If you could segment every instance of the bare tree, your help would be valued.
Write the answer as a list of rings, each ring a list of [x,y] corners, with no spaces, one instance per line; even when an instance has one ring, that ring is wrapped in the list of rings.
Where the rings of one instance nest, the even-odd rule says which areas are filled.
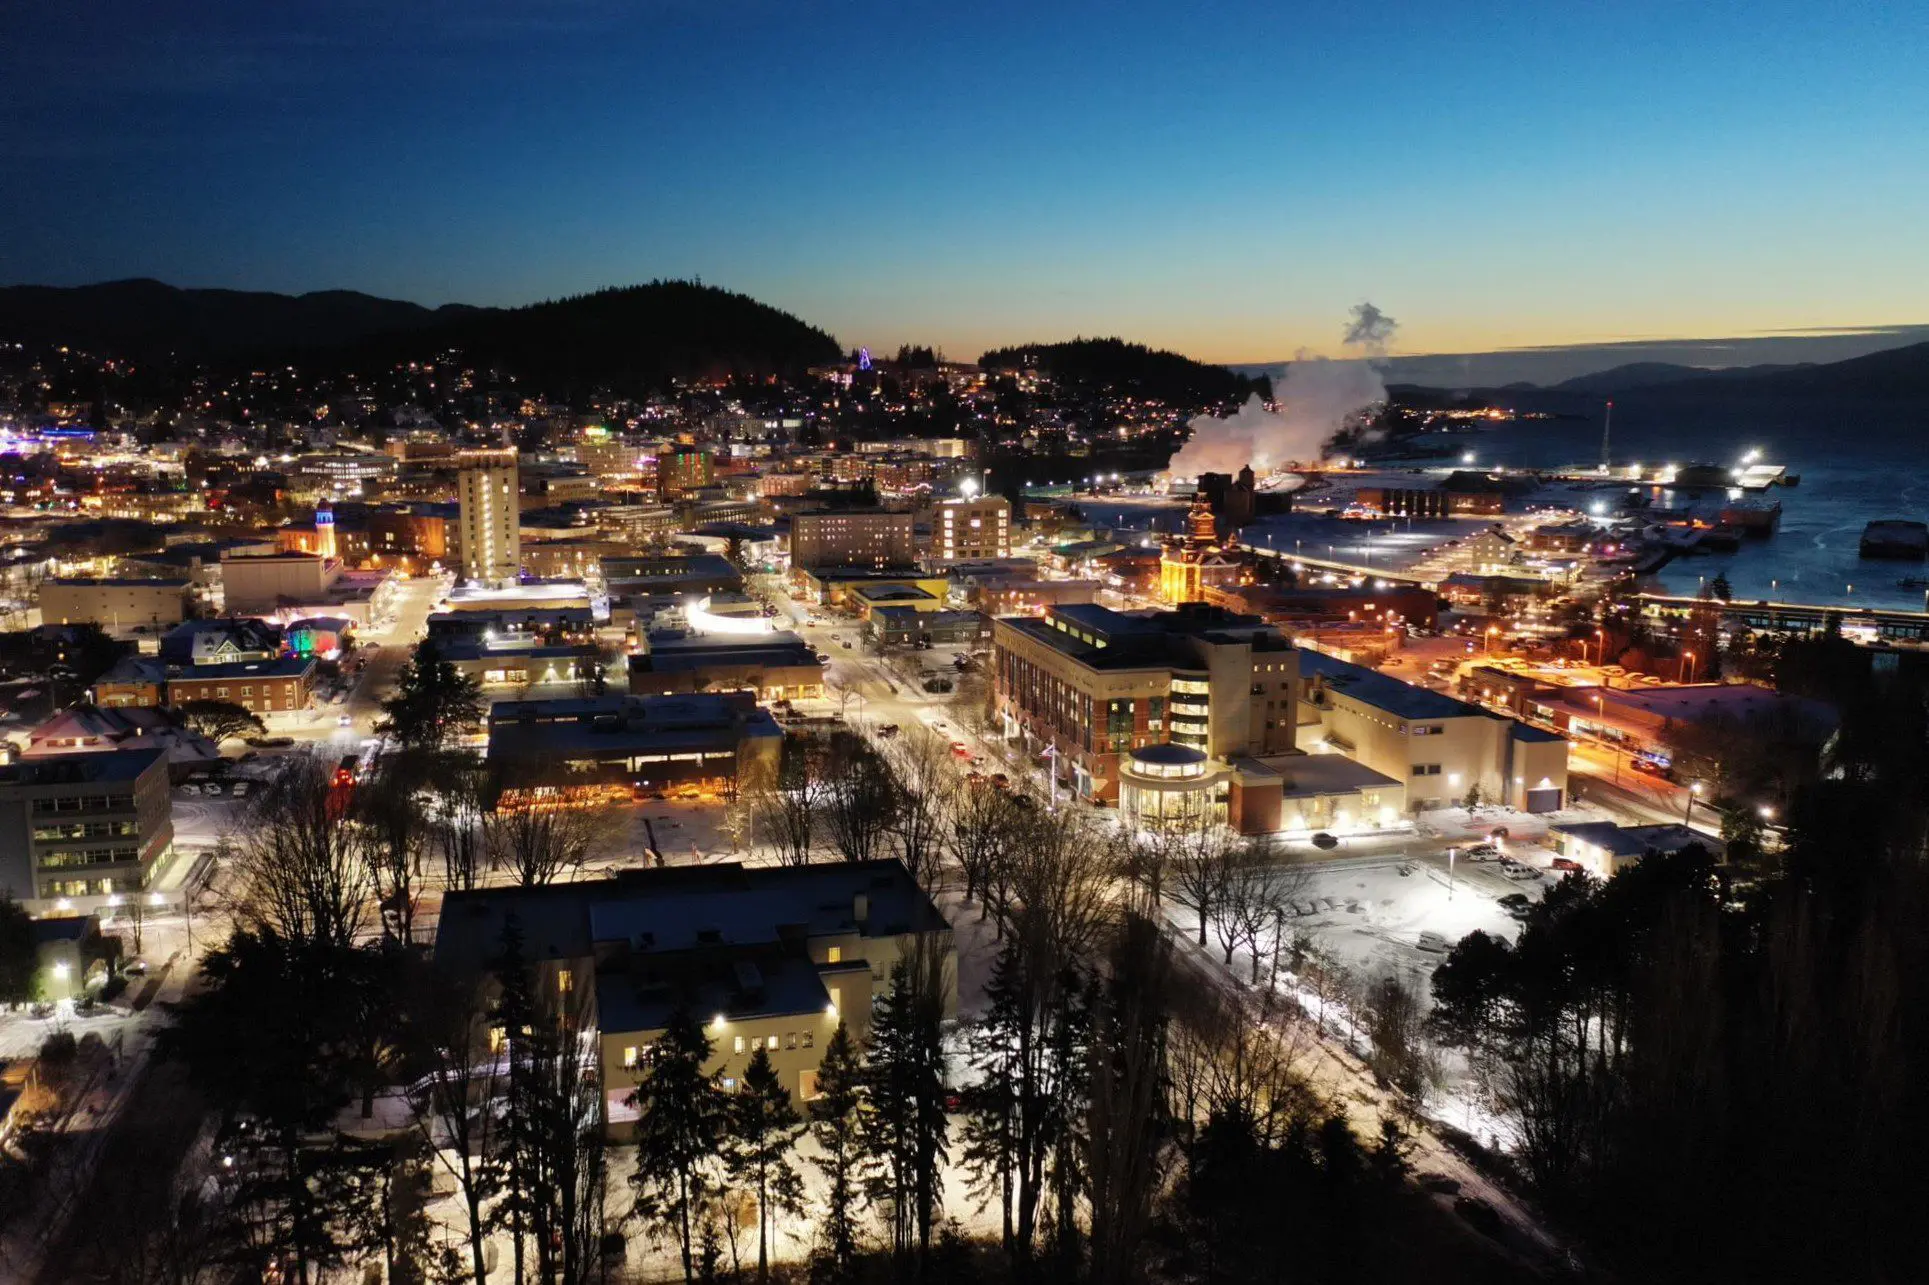
[[[1229,967],[1236,949],[1244,945],[1251,955],[1250,983],[1257,985],[1261,966],[1261,938],[1280,919],[1283,906],[1268,845],[1263,841],[1237,847],[1227,867],[1227,877],[1214,917],[1214,930],[1224,953],[1224,961]]]
[[[236,867],[239,877],[238,919],[250,927],[269,930],[289,942],[351,945],[362,927],[374,883],[353,829],[343,823],[355,785],[336,783],[333,763],[313,751],[287,756],[282,771],[249,800],[236,845]]]
[[[823,825],[824,786],[812,762],[813,749],[802,738],[786,737],[780,765],[774,780],[746,792],[753,831],[759,841],[775,848],[783,865],[802,866],[809,863]]]
[[[429,829],[429,844],[440,858],[445,888],[466,891],[478,886],[487,855],[484,839],[484,820],[495,800],[488,767],[467,754],[450,754],[437,759],[433,773],[432,820]]]
[[[943,816],[945,848],[963,872],[965,900],[980,898],[980,920],[997,910],[994,888],[1002,886],[1001,871],[1008,863],[1022,816],[1006,791],[985,786],[961,790]]]
[[[1154,841],[1164,845],[1162,880],[1174,901],[1194,912],[1197,919],[1197,944],[1205,947],[1208,929],[1229,881],[1238,842],[1228,829],[1209,817],[1194,817],[1175,820],[1154,833]]]
[[[428,992],[413,1005],[412,1053],[425,1070],[407,1091],[413,1120],[436,1159],[455,1180],[464,1211],[474,1285],[485,1285],[487,1273],[484,1251],[493,1220],[485,1209],[502,1191],[504,1142],[497,1100],[506,1090],[507,1059],[492,1047],[490,1006],[473,979],[447,979],[430,975]]]
[[[912,734],[894,744],[887,759],[898,790],[892,826],[901,859],[919,884],[929,890],[936,886],[945,830],[945,820],[959,788],[944,745],[934,735]]]
[[[430,840],[430,824],[423,805],[428,762],[418,753],[404,750],[384,757],[374,772],[356,788],[351,813],[383,912],[383,930],[408,943],[413,940],[413,920],[424,856]]]
[[[820,811],[826,837],[846,861],[867,862],[884,854],[884,846],[894,823],[898,797],[897,783],[889,766],[870,747],[853,736],[834,737],[829,753],[825,756]]]
[[[1022,929],[1031,947],[1030,969],[1050,971],[1090,958],[1101,943],[1111,917],[1111,875],[1117,863],[1117,833],[1096,824],[1074,809],[1036,814],[1019,831],[1012,853],[1007,930]]]
[[[492,864],[510,870],[519,887],[539,887],[573,877],[582,867],[609,847],[621,822],[612,808],[535,808],[531,807],[493,813],[483,824],[484,841]]]

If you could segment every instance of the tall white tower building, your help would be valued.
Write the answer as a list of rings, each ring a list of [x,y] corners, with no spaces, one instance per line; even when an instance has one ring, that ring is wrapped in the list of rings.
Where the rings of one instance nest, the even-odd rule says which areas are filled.
[[[516,582],[520,566],[518,476],[514,453],[505,452],[459,471],[459,493],[463,577],[492,587]]]

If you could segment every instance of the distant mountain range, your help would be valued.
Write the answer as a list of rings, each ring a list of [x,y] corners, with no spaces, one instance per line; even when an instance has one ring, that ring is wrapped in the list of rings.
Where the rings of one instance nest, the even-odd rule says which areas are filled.
[[[180,289],[155,280],[138,279],[71,288],[22,286],[0,288],[0,340],[62,344],[139,360],[171,358],[217,362],[272,359],[342,362],[407,360],[458,347],[471,359],[547,382],[637,384],[672,376],[786,373],[838,358],[841,349],[829,334],[745,295],[691,282],[657,281],[508,310],[453,304],[434,309],[346,290],[297,295],[213,289]]]
[[[1905,400],[1929,398],[1929,341],[1827,363],[1769,364],[1723,369],[1709,369],[1661,363],[1632,363],[1553,384],[1551,390],[1609,396],[1678,397],[1734,396],[1794,398],[1822,396]]]
[[[1685,379],[1708,373],[1828,364],[1929,341],[1929,324],[1851,327],[1819,332],[1750,335],[1726,338],[1638,340],[1599,344],[1560,345],[1479,352],[1394,356],[1376,364],[1390,383],[1448,389],[1491,389],[1523,385],[1547,389],[1590,377],[1611,375],[1613,386],[1632,386],[1633,381]],[[1279,375],[1287,363],[1233,364],[1238,373]]]

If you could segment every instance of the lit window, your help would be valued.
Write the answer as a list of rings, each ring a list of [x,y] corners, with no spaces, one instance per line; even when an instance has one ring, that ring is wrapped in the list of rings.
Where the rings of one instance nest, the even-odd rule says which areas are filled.
[[[768,1050],[773,1051],[777,1050],[779,1046],[779,1037],[773,1034],[767,1038],[767,1042],[766,1046]]]
[[[842,962],[842,951],[840,946],[830,946],[827,952],[827,962],[831,964],[836,964]]]
[[[638,1058],[638,1050],[636,1046],[625,1046],[623,1053],[623,1064],[625,1068],[635,1068]]]
[[[746,1047],[745,1037],[740,1035],[735,1037],[734,1044],[734,1051],[740,1054],[744,1052]]]

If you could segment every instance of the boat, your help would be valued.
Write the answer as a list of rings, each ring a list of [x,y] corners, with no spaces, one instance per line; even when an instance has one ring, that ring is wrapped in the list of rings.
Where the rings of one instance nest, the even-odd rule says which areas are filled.
[[[1867,524],[1858,546],[1861,558],[1911,560],[1922,560],[1929,556],[1929,526],[1922,522],[1902,519],[1873,520]]]

